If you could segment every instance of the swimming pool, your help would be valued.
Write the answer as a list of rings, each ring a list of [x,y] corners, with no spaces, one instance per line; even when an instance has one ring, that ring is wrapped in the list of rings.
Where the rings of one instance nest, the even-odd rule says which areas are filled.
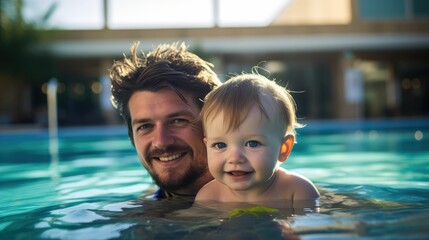
[[[280,238],[327,239],[370,239],[377,238],[400,239],[426,239],[429,234],[429,119],[404,119],[357,122],[307,122],[307,127],[298,131],[298,140],[289,159],[282,165],[288,169],[301,173],[311,179],[322,190],[320,213],[294,212],[289,209],[281,209],[274,213],[231,216],[224,209],[210,210],[190,206],[188,201],[157,201],[143,197],[156,189],[147,173],[140,164],[128,139],[125,127],[59,129],[59,162],[52,165],[47,132],[39,131],[0,133],[0,239],[220,239],[276,239]]]

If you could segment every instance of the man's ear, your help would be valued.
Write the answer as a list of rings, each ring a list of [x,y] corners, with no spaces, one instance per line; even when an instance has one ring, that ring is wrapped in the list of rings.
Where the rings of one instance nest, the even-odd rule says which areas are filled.
[[[292,150],[295,140],[293,135],[292,135],[289,134],[284,137],[283,138],[282,142],[278,159],[279,162],[283,162],[286,161],[290,154]]]
[[[207,138],[204,137],[203,140],[204,144],[207,145]]]

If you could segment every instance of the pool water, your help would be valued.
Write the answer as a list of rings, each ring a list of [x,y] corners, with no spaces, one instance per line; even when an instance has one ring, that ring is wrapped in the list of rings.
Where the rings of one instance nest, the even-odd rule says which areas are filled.
[[[123,127],[104,127],[60,129],[58,163],[51,163],[48,135],[46,131],[36,131],[0,133],[0,239],[233,239],[417,239],[428,239],[429,233],[429,119],[401,120],[344,123],[340,122],[308,122],[307,127],[298,131],[297,142],[290,157],[282,166],[309,177],[321,191],[321,207],[319,213],[304,209],[279,209],[267,213],[232,215],[230,211],[232,207],[225,203],[214,210],[194,205],[187,199],[159,201],[146,197],[156,189],[149,175],[140,164]],[[241,205],[242,209],[256,207],[252,205]]]

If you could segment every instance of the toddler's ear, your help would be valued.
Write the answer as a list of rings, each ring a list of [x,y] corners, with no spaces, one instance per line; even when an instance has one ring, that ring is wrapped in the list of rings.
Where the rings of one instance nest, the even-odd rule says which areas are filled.
[[[279,162],[283,162],[286,161],[290,154],[292,150],[295,140],[293,135],[287,135],[283,138],[278,159]]]

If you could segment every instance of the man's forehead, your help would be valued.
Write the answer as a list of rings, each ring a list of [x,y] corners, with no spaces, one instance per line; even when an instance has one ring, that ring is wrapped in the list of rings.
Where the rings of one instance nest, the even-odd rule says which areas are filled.
[[[199,114],[199,108],[191,100],[189,95],[184,95],[187,101],[186,103],[176,92],[170,90],[161,90],[156,92],[152,91],[139,91],[134,93],[131,97],[129,103],[129,107],[130,113],[132,118],[149,118],[174,116],[183,115],[194,115]]]

